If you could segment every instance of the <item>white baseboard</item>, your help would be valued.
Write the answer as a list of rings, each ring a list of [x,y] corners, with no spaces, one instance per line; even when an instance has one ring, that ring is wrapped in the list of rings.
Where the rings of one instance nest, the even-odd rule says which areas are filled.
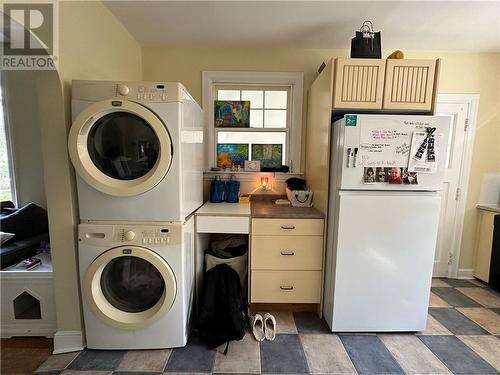
[[[84,350],[85,345],[84,338],[82,332],[83,331],[57,331],[54,335],[54,349],[53,354],[58,354]]]
[[[457,278],[460,279],[474,279],[473,273],[473,269],[459,269],[457,274]]]

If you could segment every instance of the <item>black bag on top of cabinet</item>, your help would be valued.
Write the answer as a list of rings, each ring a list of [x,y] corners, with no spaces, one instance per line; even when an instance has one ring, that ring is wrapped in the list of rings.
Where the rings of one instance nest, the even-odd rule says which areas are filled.
[[[359,31],[356,32],[356,36],[351,40],[351,58],[381,58],[381,37],[380,32],[374,32],[373,25],[371,21],[364,21]]]
[[[244,337],[246,320],[245,305],[243,300],[240,279],[236,271],[226,264],[220,264],[206,272],[204,282],[204,288],[199,319],[199,328],[200,338],[212,349],[233,340],[239,341]]]

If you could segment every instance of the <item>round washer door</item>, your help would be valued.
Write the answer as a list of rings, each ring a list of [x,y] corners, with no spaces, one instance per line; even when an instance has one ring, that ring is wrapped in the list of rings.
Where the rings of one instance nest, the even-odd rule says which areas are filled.
[[[97,257],[86,271],[83,288],[86,301],[97,316],[108,324],[123,329],[138,329],[153,323],[170,310],[176,295],[176,282],[174,274],[167,262],[155,252],[145,248],[134,246],[123,246],[109,250]]]
[[[141,105],[133,102],[122,100],[105,100],[93,104],[79,114],[71,127],[68,144],[70,157],[77,172],[89,185],[104,193],[115,196],[131,196],[141,194],[155,187],[165,176],[170,166],[172,158],[172,142],[165,125],[153,112]]]

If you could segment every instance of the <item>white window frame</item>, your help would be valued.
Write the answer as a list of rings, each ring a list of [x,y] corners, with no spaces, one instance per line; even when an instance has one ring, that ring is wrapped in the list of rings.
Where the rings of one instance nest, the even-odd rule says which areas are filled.
[[[208,156],[208,161],[207,170],[216,165],[216,131],[214,125],[214,100],[216,100],[216,86],[228,85],[257,86],[289,86],[289,106],[287,115],[289,116],[289,128],[287,131],[287,158],[291,173],[302,173],[301,157],[302,139],[302,116],[303,94],[303,80],[304,74],[301,72],[255,72],[233,71],[202,71],[202,90],[203,94],[202,101],[206,123],[208,126],[207,139],[208,139],[206,151]],[[269,128],[264,131],[282,131],[285,129],[273,129]],[[253,131],[250,129],[245,130]]]
[[[12,141],[11,132],[8,109],[6,83],[6,75],[4,71],[0,75],[0,84],[2,92],[2,98],[0,103],[3,107],[3,117],[5,130],[6,143],[8,162],[8,166],[10,174],[11,196],[11,200],[17,208],[18,204],[18,201],[16,183],[16,178],[14,164],[14,155]]]

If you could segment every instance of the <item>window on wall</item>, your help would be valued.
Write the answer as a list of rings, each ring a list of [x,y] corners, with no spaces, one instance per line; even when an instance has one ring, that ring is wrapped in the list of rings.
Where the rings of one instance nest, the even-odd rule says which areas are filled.
[[[10,143],[5,103],[5,98],[2,85],[0,83],[0,201],[12,201],[16,203],[15,189],[12,162]]]
[[[292,172],[300,172],[300,162],[302,123],[302,73],[217,72],[203,72],[203,106],[208,116],[210,131],[209,135],[210,160],[209,167],[216,167],[229,168],[233,165],[243,165],[243,160],[259,160],[262,167],[277,167],[287,164]],[[215,101],[249,101],[249,127],[218,127],[215,123]]]
[[[247,160],[259,160],[264,167],[275,167],[287,164],[288,136],[290,125],[288,107],[289,87],[275,87],[271,88],[255,87],[238,87],[216,86],[216,100],[231,101],[250,101],[250,107],[249,128],[215,128],[217,144],[217,159],[220,167],[220,154],[231,145],[244,145],[248,150]]]

